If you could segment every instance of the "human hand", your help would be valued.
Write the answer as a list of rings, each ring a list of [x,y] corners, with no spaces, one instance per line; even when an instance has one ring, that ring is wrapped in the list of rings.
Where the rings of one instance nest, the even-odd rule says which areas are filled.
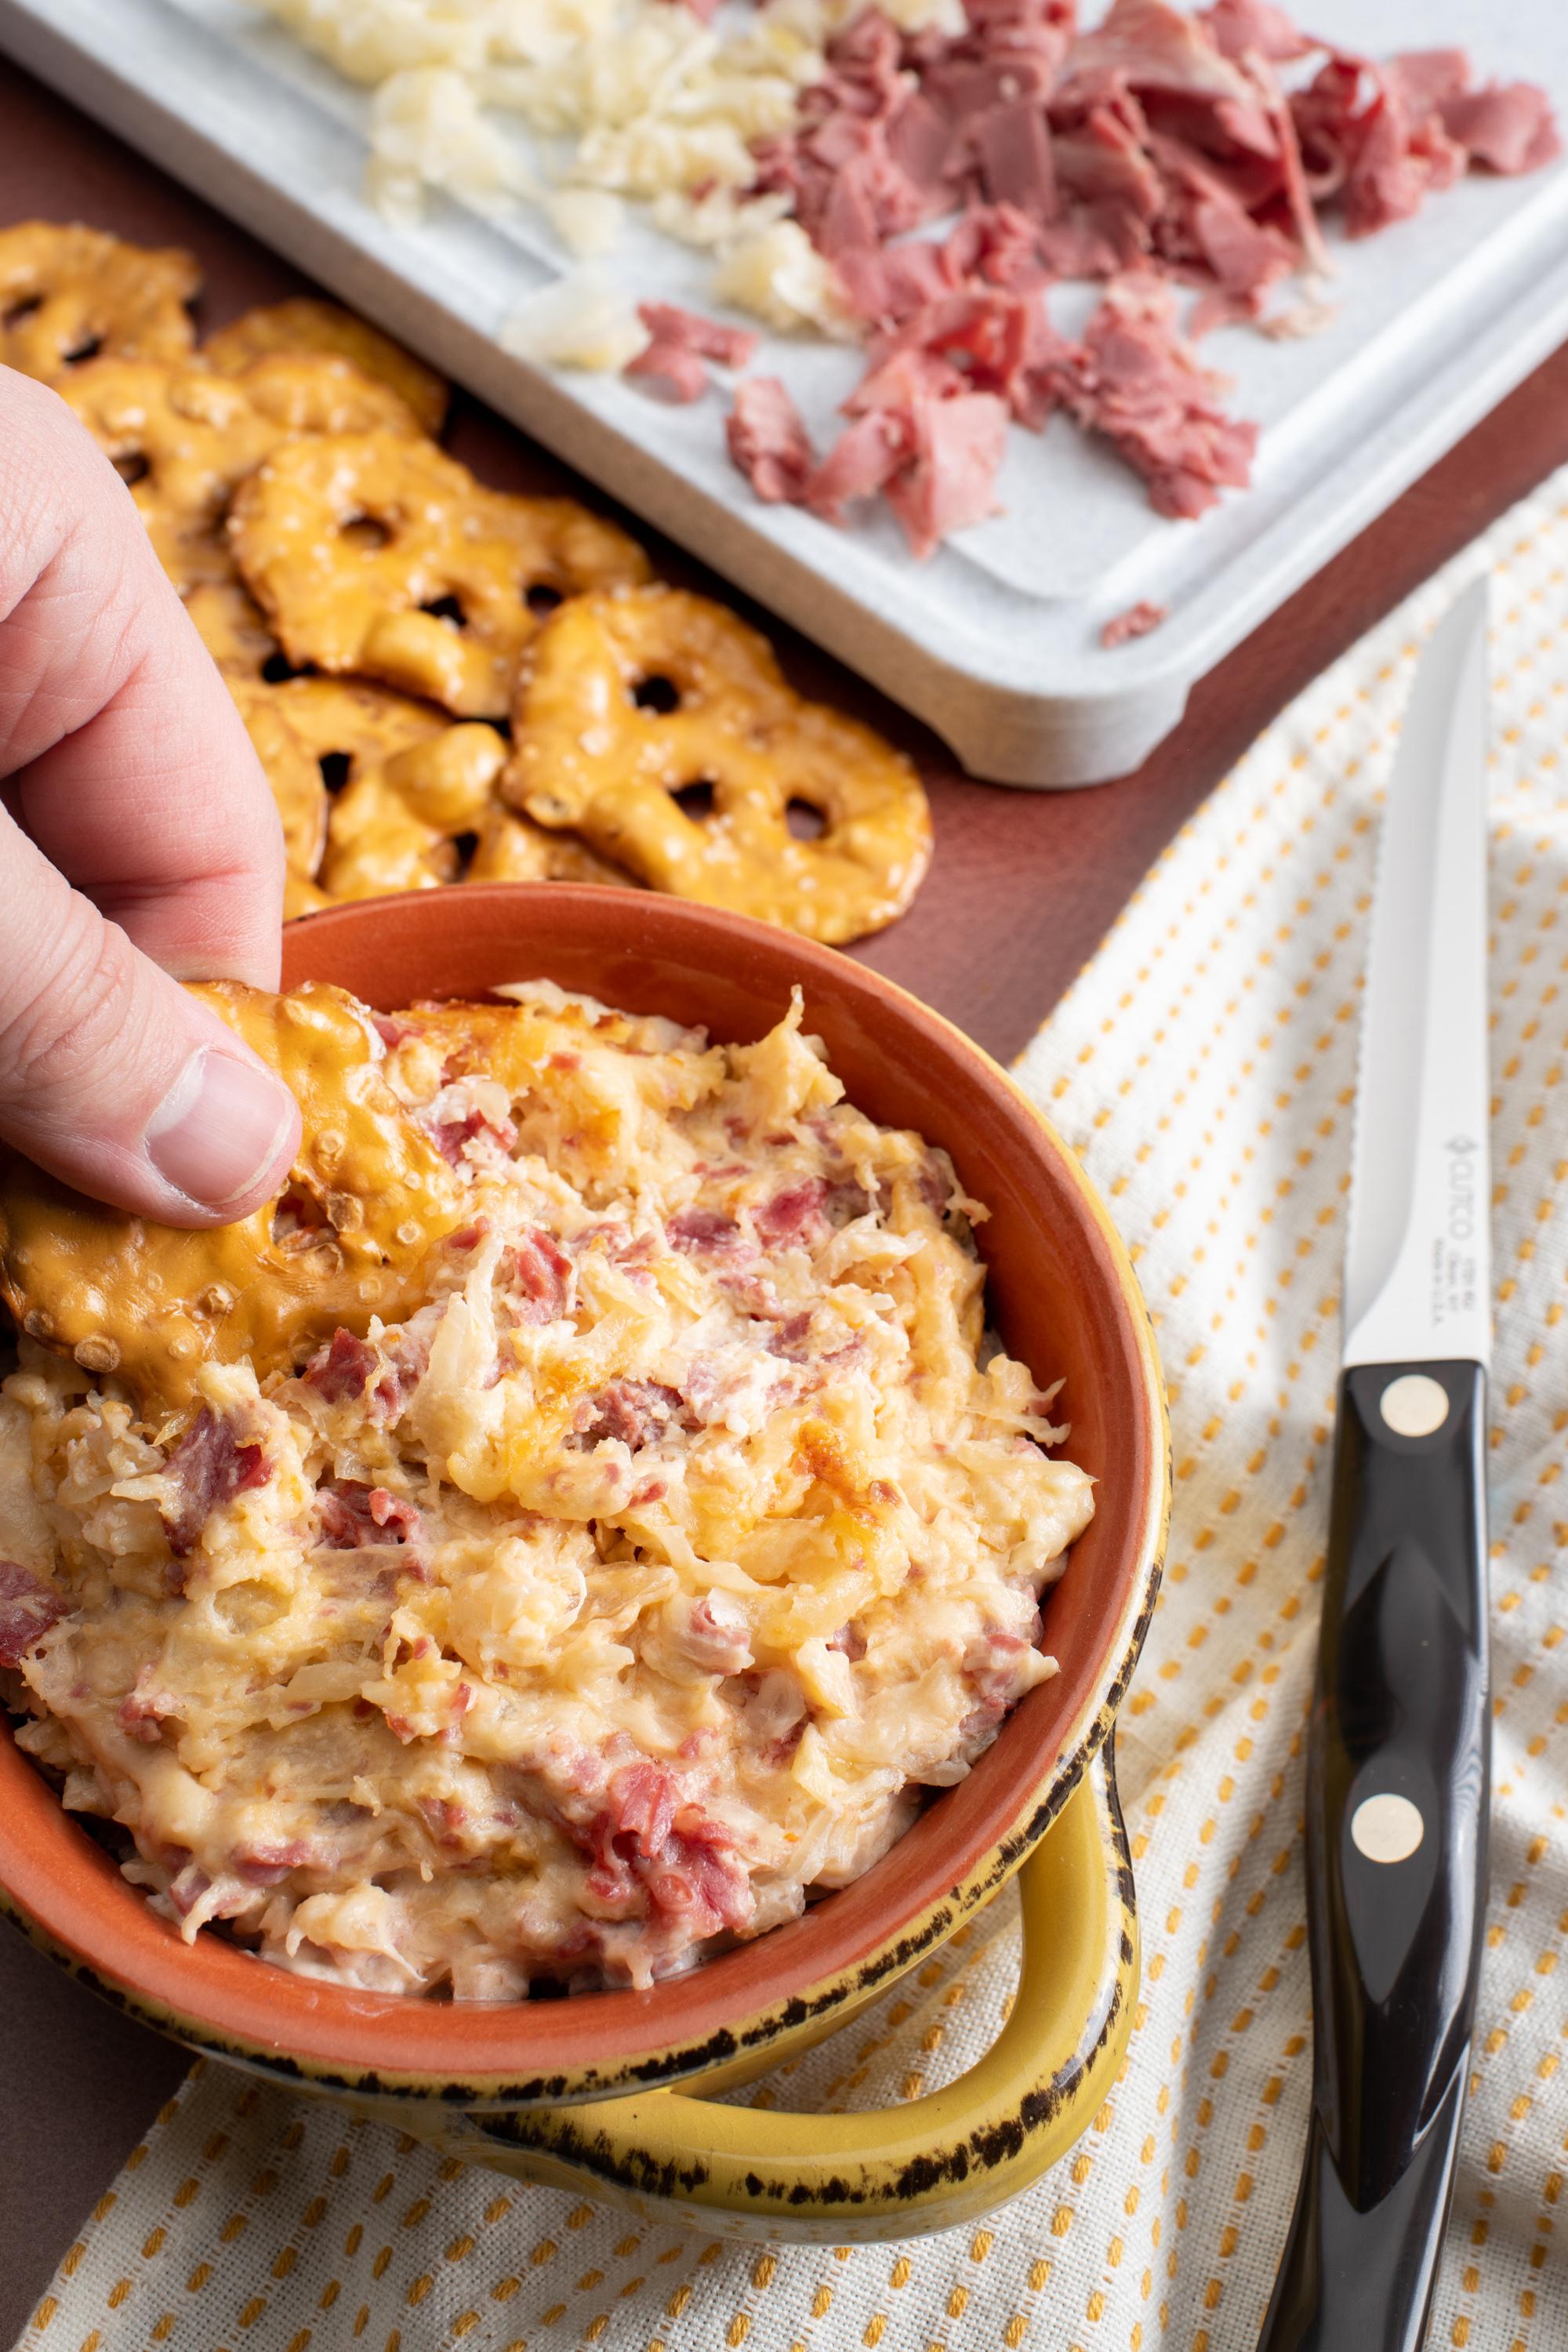
[[[207,1225],[244,1215],[279,1186],[299,1144],[300,1115],[289,1089],[177,982],[228,976],[270,989],[279,982],[283,851],[275,804],[239,716],[147,540],[135,509],[104,457],[53,392],[0,367],[0,1137],[82,1191],[172,1224]]]

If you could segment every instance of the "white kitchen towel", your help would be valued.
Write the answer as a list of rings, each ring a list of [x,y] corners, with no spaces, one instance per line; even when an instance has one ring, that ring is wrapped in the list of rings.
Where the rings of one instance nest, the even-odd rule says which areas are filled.
[[[896,2246],[762,2251],[635,2223],[611,2210],[443,2162],[385,2129],[200,2066],[83,2229],[21,2341],[29,2352],[302,2352],[363,2345],[374,2352],[851,2352],[1251,2350],[1284,2236],[1302,2145],[1311,2057],[1300,1846],[1302,1740],[1321,1578],[1358,1006],[1378,808],[1419,643],[1457,587],[1484,563],[1494,572],[1493,939],[1497,1309],[1493,1453],[1496,1747],[1492,1899],[1464,2156],[1434,2317],[1433,2344],[1524,2352],[1568,2344],[1568,2250],[1556,2242],[1565,2161],[1560,2062],[1568,2052],[1568,1608],[1552,1571],[1568,1535],[1568,473],[1515,511],[1309,691],[1256,745],[1160,861],[1107,942],[1022,1059],[1022,1078],[1079,1152],[1132,1248],[1158,1330],[1171,1391],[1177,1500],[1165,1586],[1117,1743],[1143,1919],[1144,1987],[1122,2075],[1075,2153],[989,2223]],[[1016,1927],[1007,1900],[837,2039],[749,2097],[796,2105],[897,2101],[962,2068],[994,2029],[1016,1970]]]

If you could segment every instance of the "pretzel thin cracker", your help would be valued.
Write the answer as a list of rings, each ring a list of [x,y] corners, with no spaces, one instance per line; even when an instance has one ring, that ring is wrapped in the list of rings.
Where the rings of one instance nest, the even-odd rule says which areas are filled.
[[[0,228],[0,362],[62,388],[78,370],[103,356],[175,362],[189,354],[195,337],[187,307],[200,291],[201,278],[194,256],[181,248],[144,249],[86,226],[29,221]]]
[[[489,490],[433,445],[372,433],[301,441],[281,449],[243,485],[234,501],[229,534],[241,572],[293,664],[372,677],[440,703],[458,717],[502,718],[508,710],[519,657],[544,613],[581,590],[647,579],[647,559],[622,531],[569,499],[520,498]]]
[[[197,1232],[167,1227],[86,1199],[13,1152],[0,1157],[0,1293],[26,1331],[97,1372],[114,1371],[160,1402],[181,1402],[203,1362],[249,1360],[259,1376],[295,1365],[340,1326],[363,1335],[373,1315],[397,1320],[428,1295],[423,1261],[464,1214],[465,1192],[429,1137],[407,1113],[382,1076],[384,1048],[363,1007],[341,990],[315,983],[279,997],[232,982],[192,989],[289,1084],[301,1106],[304,1139],[283,1194],[237,1223]]]
[[[549,618],[524,656],[513,713],[514,752],[501,784],[506,801],[546,826],[574,826],[597,850],[652,887],[780,924],[827,943],[842,943],[885,927],[907,908],[930,862],[931,828],[925,792],[912,765],[868,727],[792,692],[763,639],[719,605],[682,591],[658,586],[577,597]],[[809,811],[822,827],[815,839],[791,830],[791,810]],[[679,796],[702,786],[711,797],[707,811],[683,806]]]
[[[163,568],[183,593],[201,583],[232,583],[235,571],[223,527],[237,486],[276,450],[297,436],[379,428],[390,440],[417,436],[417,422],[397,394],[334,356],[280,355],[256,362],[239,375],[222,377],[198,363],[102,359],[82,367],[63,389],[67,401],[126,479]]]
[[[239,373],[256,359],[280,352],[328,353],[350,362],[362,374],[388,384],[414,414],[423,431],[434,437],[440,435],[449,402],[449,388],[444,380],[393,339],[341,306],[314,298],[303,297],[249,310],[206,339],[200,352],[205,362],[221,374]]]
[[[250,688],[236,681],[231,688],[270,786],[281,823],[289,877],[312,882],[325,848],[329,798],[319,761],[292,728],[268,688]]]

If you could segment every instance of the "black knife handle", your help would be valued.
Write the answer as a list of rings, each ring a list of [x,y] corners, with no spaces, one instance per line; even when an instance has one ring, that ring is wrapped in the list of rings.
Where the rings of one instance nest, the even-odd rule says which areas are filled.
[[[1489,1761],[1485,1370],[1471,1361],[1352,1368],[1340,1380],[1331,1526],[1308,1763],[1307,1875],[1314,2027],[1313,2104],[1309,2146],[1291,2229],[1261,2339],[1264,2352],[1415,2352],[1424,2338],[1462,2116],[1485,1910]],[[1441,1424],[1405,1434],[1433,1418],[1446,1398]]]

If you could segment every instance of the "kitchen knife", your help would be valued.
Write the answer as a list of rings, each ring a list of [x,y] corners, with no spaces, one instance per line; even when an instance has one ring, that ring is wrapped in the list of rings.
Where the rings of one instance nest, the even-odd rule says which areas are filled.
[[[1485,1447],[1489,1311],[1487,1006],[1486,581],[1464,593],[1433,634],[1413,687],[1383,821],[1363,1015],[1343,1296],[1343,1339],[1320,1646],[1309,1739],[1306,1853],[1315,2051],[1309,2142],[1295,2211],[1261,2340],[1263,2352],[1415,2352],[1425,2336],[1451,2189],[1466,2086],[1485,1908],[1489,1752]]]

